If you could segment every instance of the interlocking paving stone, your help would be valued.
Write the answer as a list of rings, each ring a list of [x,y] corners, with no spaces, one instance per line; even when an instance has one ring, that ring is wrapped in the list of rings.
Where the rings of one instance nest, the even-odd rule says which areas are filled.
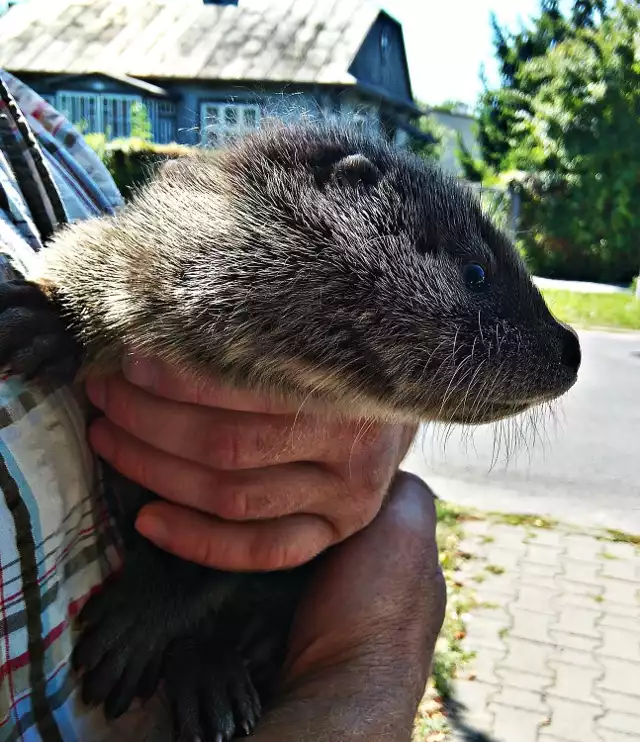
[[[481,606],[471,611],[464,647],[478,652],[465,674],[476,680],[457,679],[455,686],[457,700],[466,704],[465,722],[494,742],[640,742],[640,550],[632,544],[611,542],[560,528],[546,530],[475,521],[465,524],[464,550],[469,554],[459,578],[473,590]],[[468,738],[454,730],[449,742],[467,742]],[[505,569],[504,574],[492,574],[485,569],[492,564]],[[483,574],[483,582],[473,582],[473,576]]]

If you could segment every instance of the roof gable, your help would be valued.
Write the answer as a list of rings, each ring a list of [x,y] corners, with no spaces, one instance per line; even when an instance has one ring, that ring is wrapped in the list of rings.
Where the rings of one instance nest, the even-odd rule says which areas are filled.
[[[349,69],[361,86],[376,89],[400,103],[413,106],[413,97],[402,28],[401,24],[385,12],[380,12],[367,34]]]

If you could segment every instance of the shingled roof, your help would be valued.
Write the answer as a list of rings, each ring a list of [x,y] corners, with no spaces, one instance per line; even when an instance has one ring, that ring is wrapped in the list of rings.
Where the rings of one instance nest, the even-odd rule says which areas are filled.
[[[16,72],[67,74],[82,74],[102,71],[117,75],[151,79],[247,80],[296,83],[355,84],[348,70],[366,35],[380,13],[380,8],[365,0],[240,0],[238,7],[205,4],[200,0],[29,0],[0,19],[0,67]]]

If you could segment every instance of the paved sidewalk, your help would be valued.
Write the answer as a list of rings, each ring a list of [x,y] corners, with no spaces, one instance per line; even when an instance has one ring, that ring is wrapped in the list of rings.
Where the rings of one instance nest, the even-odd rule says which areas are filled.
[[[567,530],[546,530],[496,524],[488,520],[464,523],[466,537],[460,547],[466,557],[460,579],[474,590],[481,606],[466,617],[465,649],[478,653],[456,684],[455,698],[462,712],[451,740],[494,742],[640,742],[640,550],[631,544],[610,542]]]

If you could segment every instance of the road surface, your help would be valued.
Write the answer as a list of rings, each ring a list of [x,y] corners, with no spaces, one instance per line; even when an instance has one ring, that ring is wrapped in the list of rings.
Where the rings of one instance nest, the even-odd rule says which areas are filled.
[[[533,281],[540,289],[552,289],[570,291],[576,293],[614,293],[631,294],[629,288],[614,285],[577,281],[551,279],[533,276]]]
[[[538,441],[529,454],[525,446],[519,445],[517,454],[505,462],[504,445],[498,464],[491,468],[495,427],[489,426],[476,429],[472,441],[465,443],[457,430],[445,444],[442,430],[428,429],[421,432],[403,467],[422,476],[442,498],[483,509],[545,514],[582,525],[616,528],[640,534],[640,333],[582,332],[583,362],[578,382],[559,406],[559,419],[556,428],[551,421],[546,426],[547,437],[544,445]]]

